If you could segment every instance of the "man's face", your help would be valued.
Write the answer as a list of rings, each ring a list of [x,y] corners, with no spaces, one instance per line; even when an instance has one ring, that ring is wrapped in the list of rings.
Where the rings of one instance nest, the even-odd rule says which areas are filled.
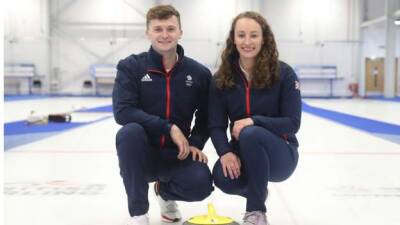
[[[172,51],[176,51],[176,47],[178,42],[182,35],[182,31],[180,28],[178,20],[176,16],[172,16],[169,18],[164,20],[160,20],[156,19],[150,20],[148,27],[146,31],[146,35],[151,42],[153,47],[157,52],[162,53],[166,53]]]

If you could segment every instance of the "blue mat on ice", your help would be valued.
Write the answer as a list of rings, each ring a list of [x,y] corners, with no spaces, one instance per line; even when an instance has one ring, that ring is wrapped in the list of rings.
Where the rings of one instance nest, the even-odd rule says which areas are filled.
[[[17,122],[12,122],[4,124],[4,135],[14,135],[38,133],[42,133],[53,132],[62,131],[66,130],[87,124],[88,123],[53,123],[51,122],[47,124],[39,125],[29,125],[24,121],[15,121]]]
[[[308,104],[303,102],[302,107],[303,111],[311,114],[331,120],[338,123],[358,129],[371,133],[380,137],[391,141],[400,144],[400,125],[393,124],[376,120],[361,117],[344,113],[334,111],[312,106]]]
[[[92,108],[79,110],[78,112],[113,112],[112,107],[112,105],[105,105],[107,106],[103,106]]]
[[[12,122],[4,124],[4,150],[6,151],[11,148],[43,139],[58,134],[63,131],[65,131],[93,123],[107,119],[113,116],[106,116],[101,118],[94,121],[86,122],[81,122],[59,123],[51,122],[47,124],[39,125],[29,125],[24,121],[20,121]]]
[[[369,96],[364,99],[373,100],[378,100],[385,101],[396,102],[400,103],[400,97],[387,98],[383,96]]]

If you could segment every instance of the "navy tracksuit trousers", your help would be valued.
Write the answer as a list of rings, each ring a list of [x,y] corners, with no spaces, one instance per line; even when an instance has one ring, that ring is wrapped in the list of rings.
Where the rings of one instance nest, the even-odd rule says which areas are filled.
[[[135,216],[147,213],[149,207],[148,196],[149,182],[160,181],[160,188],[159,193],[164,200],[197,201],[201,201],[210,195],[213,190],[211,173],[207,165],[197,161],[193,161],[191,155],[182,161],[177,159],[178,149],[172,149],[155,147],[150,144],[145,131],[142,126],[136,123],[130,123],[123,126],[118,132],[116,138],[116,142],[120,171],[128,198],[128,206],[130,215]]]
[[[238,154],[242,164],[241,171],[241,176],[237,179],[231,179],[224,176],[220,160],[218,160],[213,169],[213,177],[216,186],[226,193],[243,196],[247,199],[246,212],[255,211],[261,211],[266,212],[266,208],[265,203],[267,195],[267,189],[268,181],[278,182],[287,179],[293,172],[297,164],[298,158],[297,147],[292,147],[282,138],[259,126],[250,126],[242,129],[239,138]]]

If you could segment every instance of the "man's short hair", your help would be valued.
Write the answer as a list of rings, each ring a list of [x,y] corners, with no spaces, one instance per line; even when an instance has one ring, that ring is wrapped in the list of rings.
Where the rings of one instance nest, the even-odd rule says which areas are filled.
[[[168,19],[172,16],[176,16],[178,20],[179,28],[181,28],[180,14],[179,13],[173,6],[169,5],[157,5],[157,6],[150,8],[146,16],[146,22],[147,28],[148,28],[150,21],[156,19],[160,20],[164,20]]]

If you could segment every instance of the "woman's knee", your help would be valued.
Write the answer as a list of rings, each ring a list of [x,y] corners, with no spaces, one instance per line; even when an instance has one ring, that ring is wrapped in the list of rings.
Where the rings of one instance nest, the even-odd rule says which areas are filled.
[[[242,129],[239,135],[239,142],[241,143],[248,142],[252,142],[256,141],[260,138],[263,138],[262,134],[264,134],[266,130],[264,128],[256,126],[247,126]]]
[[[297,159],[294,161],[289,165],[288,164],[286,168],[282,168],[279,170],[273,171],[275,170],[270,171],[270,176],[269,181],[276,182],[281,182],[289,178],[294,172],[297,166]]]
[[[239,136],[239,147],[240,145],[239,151],[241,155],[245,158],[247,158],[246,155],[250,154],[253,156],[257,156],[259,155],[259,151],[264,149],[265,147],[271,145],[269,144],[275,143],[278,136],[269,131],[264,128],[257,126],[250,126],[243,128]]]
[[[236,194],[240,195],[241,193],[242,186],[240,183],[239,179],[235,179],[233,180],[228,177],[224,176],[222,165],[219,159],[214,166],[213,171],[213,179],[214,183],[219,189],[225,193],[230,194]]]
[[[222,182],[223,182],[224,175],[223,172],[222,165],[219,159],[215,164],[213,168],[212,175],[214,183],[217,187],[221,189],[220,187]]]

